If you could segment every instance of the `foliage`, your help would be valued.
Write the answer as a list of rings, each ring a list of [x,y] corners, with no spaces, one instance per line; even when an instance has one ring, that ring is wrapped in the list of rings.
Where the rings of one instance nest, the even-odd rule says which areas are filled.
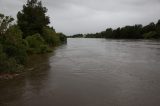
[[[44,45],[40,45],[40,53],[44,53],[49,52],[49,50],[48,46],[43,44]]]
[[[156,39],[160,38],[160,20],[156,23],[158,24],[153,23],[153,22],[148,25],[147,25],[143,27],[142,25],[127,26],[120,28],[114,29],[114,30],[111,28],[106,29],[106,31],[102,31],[102,32],[94,34],[89,34],[85,35],[87,39],[88,38],[106,38],[121,39],[142,39],[144,38],[151,39],[155,38]]]
[[[0,64],[1,68],[0,66],[0,72],[4,71],[5,69],[6,67],[7,69],[5,62],[6,64],[6,58],[7,60],[6,55],[3,51],[3,47],[0,43]]]
[[[15,26],[11,26],[7,31],[5,35],[4,50],[8,57],[12,57],[16,59],[15,60],[18,62],[16,63],[23,64],[24,64],[26,60],[27,55],[26,51],[26,47],[23,42],[22,36],[22,32],[21,31],[18,27],[19,26],[13,25]]]
[[[26,39],[30,48],[38,48],[40,45],[44,43],[44,41],[42,37],[41,38],[40,34],[35,34],[31,36],[28,36]]]
[[[22,65],[20,64],[24,64],[26,60],[27,55],[26,50],[25,44],[24,46],[23,44],[22,33],[18,26],[14,25],[11,26],[11,23],[13,20],[14,19],[9,16],[5,16],[1,14],[0,15],[0,35],[1,33],[0,40],[0,69],[0,73],[5,72],[15,72],[19,71]]]
[[[157,38],[157,33],[154,31],[152,31],[150,32],[146,33],[142,36],[146,39],[150,39]]]
[[[65,35],[62,33],[58,33],[56,34],[60,37],[60,41],[63,43],[66,43],[67,42],[67,38],[66,35]]]
[[[23,6],[23,10],[19,12],[18,12],[17,16],[18,22],[18,26],[20,26],[21,31],[22,29],[23,35],[24,38],[28,36],[32,35],[36,33],[42,34],[43,27],[48,25],[50,22],[48,15],[47,17],[46,14],[47,11],[46,7],[43,7],[41,1],[35,0],[28,0],[26,5]]]
[[[160,20],[159,20],[156,25],[156,30],[158,38],[160,38]]]
[[[142,32],[143,34],[146,33],[153,31],[155,31],[156,27],[156,26],[153,22],[151,23],[150,24],[143,27]]]
[[[8,28],[10,24],[14,19],[10,16],[6,16],[0,13],[0,38],[3,34],[4,36],[4,34]]]
[[[69,36],[69,38],[83,38],[83,34],[74,34],[76,35]]]
[[[48,45],[53,46],[60,44],[60,40],[59,36],[58,36],[53,28],[45,27],[43,29],[43,35],[42,35],[44,39]]]
[[[28,0],[26,5],[23,6],[23,10],[19,12],[18,11],[17,18],[18,18],[17,25],[12,25],[13,18],[9,16],[6,16],[2,14],[0,14],[0,73],[6,72],[5,73],[17,72],[21,71],[21,70],[27,59],[28,54],[38,53],[42,53],[51,52],[50,46],[55,46],[61,43],[62,42],[66,42],[66,37],[64,34],[60,33],[56,33],[53,27],[49,27],[48,24],[50,23],[49,18],[46,14],[47,10],[46,7],[43,7],[41,1],[35,0]]]
[[[44,44],[44,39],[39,35],[41,34],[35,34],[31,36],[28,36],[26,39],[26,40],[28,43],[29,48],[28,49],[28,53],[32,53],[30,54],[35,53],[41,53],[48,50],[46,49],[48,48],[47,45]]]
[[[13,57],[8,57],[6,53],[4,52],[2,44],[0,44],[0,67],[1,65],[0,69],[0,73],[5,73],[3,72],[8,73],[21,71],[22,67],[21,65],[17,63],[16,59]]]

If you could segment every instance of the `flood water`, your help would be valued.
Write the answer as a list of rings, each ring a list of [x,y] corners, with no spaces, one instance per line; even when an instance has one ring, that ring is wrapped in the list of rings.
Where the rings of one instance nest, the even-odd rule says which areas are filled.
[[[142,40],[116,40],[94,39],[68,39],[68,44],[56,48],[53,53],[32,58],[28,66],[28,72],[12,80],[0,82],[0,106],[160,106],[160,41]]]

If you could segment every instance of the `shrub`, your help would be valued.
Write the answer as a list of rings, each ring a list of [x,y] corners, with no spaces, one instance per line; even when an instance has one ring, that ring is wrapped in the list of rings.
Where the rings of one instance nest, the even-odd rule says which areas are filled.
[[[22,66],[18,64],[15,58],[8,58],[6,54],[3,52],[3,48],[1,44],[0,45],[0,73],[5,73],[3,72],[8,73],[17,72],[21,70]]]
[[[158,38],[157,37],[157,33],[154,31],[150,31],[152,32],[146,33],[142,36],[146,39]]]
[[[59,38],[60,36],[60,40],[62,43],[66,43],[67,41],[67,37],[62,33],[58,33]]]
[[[35,34],[31,36],[28,36],[26,39],[26,41],[27,41],[30,48],[39,48],[40,46],[40,45],[44,44],[44,40],[43,39],[40,35],[41,34]]]
[[[40,53],[44,53],[48,52],[48,46],[46,45],[40,45]]]
[[[157,34],[157,38],[160,38],[160,26],[157,26],[156,30]]]
[[[27,43],[29,48],[28,49],[28,53],[32,54],[37,53],[43,53],[47,52],[48,48],[49,47],[45,44],[44,39],[39,35],[41,34],[35,34],[31,36],[28,36],[26,39],[26,41],[29,43]]]
[[[19,64],[24,64],[26,60],[27,56],[26,50],[27,48],[25,44],[24,45],[24,40],[22,38],[22,33],[18,27],[14,25],[15,26],[11,26],[7,31],[5,35],[4,50],[6,54],[9,58],[15,58],[16,62]]]
[[[60,43],[60,39],[58,35],[56,33],[53,28],[45,27],[43,29],[43,35],[42,35],[46,43],[51,46],[59,45]]]
[[[6,64],[7,66],[6,61],[7,63],[6,59],[7,61],[6,55],[3,51],[3,48],[1,44],[0,45],[0,73],[4,72],[4,69],[5,71],[7,67]]]

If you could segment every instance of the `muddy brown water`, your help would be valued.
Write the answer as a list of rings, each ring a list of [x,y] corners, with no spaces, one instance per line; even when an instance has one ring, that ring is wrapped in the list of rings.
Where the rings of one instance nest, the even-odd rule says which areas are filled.
[[[14,79],[13,80],[3,81],[0,82],[0,106],[160,106],[160,41],[146,40],[116,40],[94,39],[68,39],[68,44],[56,48],[53,53],[32,58],[28,66],[28,70],[25,74]]]

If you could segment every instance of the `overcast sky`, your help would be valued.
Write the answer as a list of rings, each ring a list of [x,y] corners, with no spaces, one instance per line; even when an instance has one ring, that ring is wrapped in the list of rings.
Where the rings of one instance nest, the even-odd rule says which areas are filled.
[[[48,7],[48,11],[47,15],[49,15],[51,20],[51,25],[55,28],[57,32],[62,32],[68,35],[79,33],[90,33],[99,32],[104,30],[109,27],[115,28],[120,27],[127,25],[141,24],[145,25],[150,23],[151,22],[157,22],[160,17],[160,0],[42,0],[44,6]],[[14,17],[16,17],[17,12],[22,9],[22,5],[27,2],[25,1],[27,0],[0,0],[0,13],[2,13],[6,15],[10,15]]]

